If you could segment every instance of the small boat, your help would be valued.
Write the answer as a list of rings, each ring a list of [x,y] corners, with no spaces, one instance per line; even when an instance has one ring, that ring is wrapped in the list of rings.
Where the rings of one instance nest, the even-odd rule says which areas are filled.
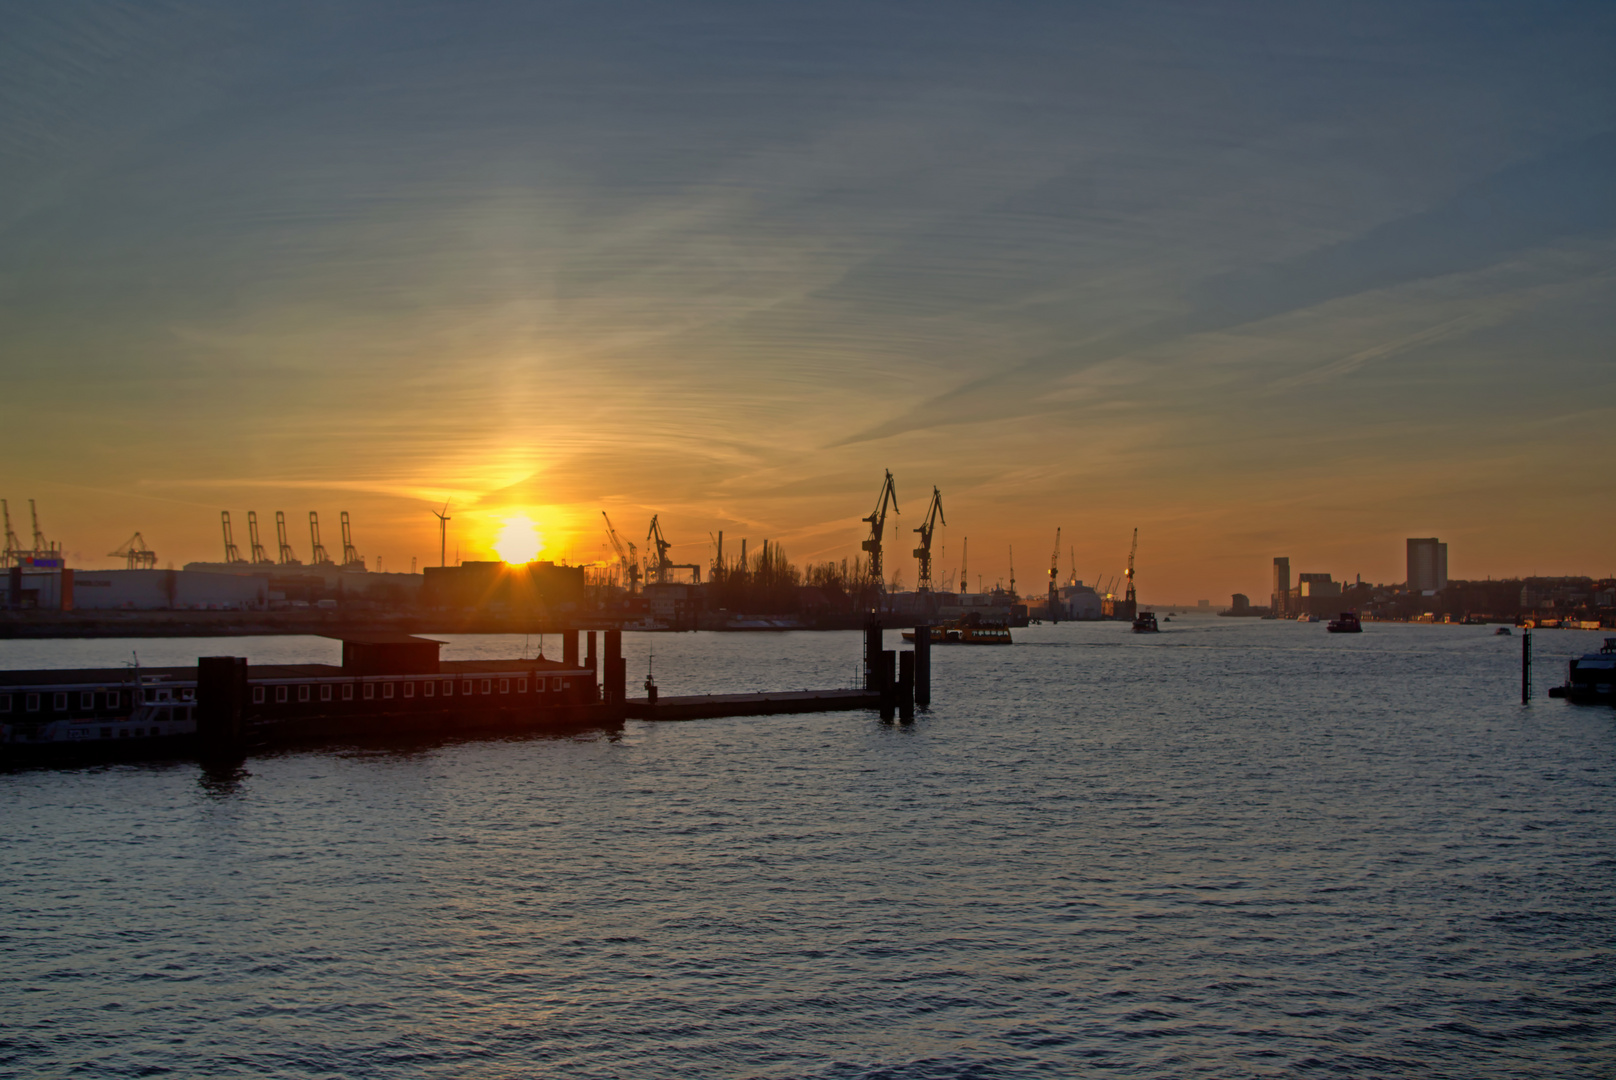
[[[1549,689],[1549,697],[1564,698],[1576,703],[1605,704],[1616,705],[1616,637],[1606,638],[1600,650],[1569,661],[1566,684]]]
[[[1362,633],[1362,628],[1360,619],[1356,611],[1348,611],[1339,613],[1338,617],[1327,624],[1327,631],[1331,633]]]
[[[1307,623],[1315,623],[1319,621],[1318,616],[1308,613],[1297,615],[1295,621]]]
[[[972,613],[967,617],[948,624],[932,626],[931,631],[932,644],[1012,644],[1013,640],[1008,626],[1002,623],[990,622],[981,618],[979,613]],[[902,638],[912,643],[916,637],[914,631],[903,631]]]
[[[1495,629],[1495,636],[1513,636],[1511,628],[1506,626],[1501,626]]]
[[[1152,633],[1160,631],[1153,612],[1140,612],[1134,620],[1132,626],[1132,631],[1136,633]]]

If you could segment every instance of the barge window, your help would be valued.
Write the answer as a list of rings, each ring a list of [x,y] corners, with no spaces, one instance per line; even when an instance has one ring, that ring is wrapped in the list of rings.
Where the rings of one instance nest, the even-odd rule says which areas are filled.
[[[446,680],[443,684],[443,695],[446,697],[451,697],[454,693],[454,680]]]
[[[40,707],[40,695],[36,693],[28,693],[25,698],[26,711],[33,712],[39,711]]]
[[[464,695],[471,695],[473,692],[473,686],[472,682],[468,680],[463,682],[461,689],[461,693]]]
[[[541,693],[545,692],[546,682],[545,678],[541,676],[535,676],[535,693]]]
[[[562,692],[565,688],[565,681],[559,677],[555,677],[552,682],[552,689],[557,692]]]
[[[9,712],[12,710],[12,695],[8,694],[0,694],[0,711]]]
[[[298,687],[298,701],[301,703],[310,701],[310,687],[306,684],[300,684]]]
[[[102,727],[100,730],[100,738],[112,738],[112,729],[109,727]]]
[[[500,679],[499,692],[502,694],[508,694],[510,691],[510,679]]]
[[[485,695],[492,693],[492,680],[488,679],[483,679],[481,682],[481,693]]]
[[[403,683],[403,696],[407,698],[413,698],[415,695],[415,683],[411,681]]]
[[[342,685],[342,700],[353,700],[353,684],[348,683]]]
[[[428,680],[423,682],[423,696],[428,697],[432,697],[435,695],[436,685],[435,681]]]
[[[528,691],[528,681],[526,678],[518,679],[517,686],[517,692],[521,694],[526,694]]]
[[[363,690],[363,699],[370,700],[375,697],[375,683],[365,683]]]
[[[328,702],[332,700],[332,688],[331,684],[321,684],[320,689],[320,700],[323,702]]]
[[[64,692],[53,694],[53,710],[60,711],[65,711],[67,708],[67,694]]]
[[[265,700],[265,688],[262,686],[254,686],[252,693],[252,700],[254,704],[263,704]]]
[[[395,689],[395,684],[391,682],[383,684],[383,699],[390,699],[394,697]]]
[[[285,703],[288,699],[288,688],[284,685],[276,686],[276,703]]]
[[[80,701],[80,708],[90,710],[94,708],[94,692],[81,692]]]
[[[107,707],[114,710],[120,706],[121,698],[120,692],[116,691],[109,691],[107,695]]]

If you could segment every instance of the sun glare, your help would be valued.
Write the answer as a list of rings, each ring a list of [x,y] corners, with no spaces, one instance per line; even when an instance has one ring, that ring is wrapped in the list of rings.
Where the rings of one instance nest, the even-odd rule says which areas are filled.
[[[493,545],[495,551],[506,564],[518,565],[530,562],[544,549],[544,541],[534,522],[524,514],[503,518],[503,524]]]

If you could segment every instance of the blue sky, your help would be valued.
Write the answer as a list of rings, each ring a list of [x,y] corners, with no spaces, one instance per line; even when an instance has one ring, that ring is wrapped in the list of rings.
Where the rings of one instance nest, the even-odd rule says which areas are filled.
[[[1398,581],[1403,536],[1448,538],[1455,576],[1610,571],[1613,344],[1616,334],[1616,7],[1602,4],[375,4],[231,5],[58,3],[8,6],[0,66],[0,403],[11,451],[0,465],[0,494],[39,499],[48,530],[91,566],[138,527],[166,561],[215,557],[217,510],[353,510],[361,547],[396,569],[437,547],[430,502],[454,501],[467,557],[484,548],[503,513],[540,519],[555,556],[595,557],[602,506],[631,534],[654,512],[692,558],[711,532],[781,540],[797,560],[852,555],[885,467],[918,516],[932,483],[943,489],[952,551],[970,534],[973,576],[1004,577],[1013,543],[1031,580],[1060,524],[1084,576],[1120,569],[1131,528],[1141,527],[1141,587],[1166,599],[1263,591],[1269,557],[1287,553],[1300,568]]]

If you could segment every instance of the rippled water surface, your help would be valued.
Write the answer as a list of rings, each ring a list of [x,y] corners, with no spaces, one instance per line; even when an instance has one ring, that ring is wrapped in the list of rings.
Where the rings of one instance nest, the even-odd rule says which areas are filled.
[[[622,733],[253,756],[234,772],[173,763],[0,774],[0,1073],[17,1076],[560,1077],[1488,1076],[1609,1078],[1616,1069],[1616,712],[1544,699],[1566,656],[1597,647],[1598,634],[1538,632],[1538,699],[1518,705],[1519,641],[1476,628],[1370,625],[1359,638],[1331,637],[1319,626],[1180,616],[1151,639],[1110,624],[1028,628],[1013,647],[936,650],[933,711],[908,728],[857,713],[625,726]],[[628,635],[630,681],[642,679],[649,649],[663,693],[847,685],[860,654],[857,634]],[[232,651],[260,661],[337,659],[328,641],[260,638],[229,641],[0,643],[3,667],[116,663],[136,647],[149,665]],[[455,637],[445,656],[514,655],[538,640]]]

